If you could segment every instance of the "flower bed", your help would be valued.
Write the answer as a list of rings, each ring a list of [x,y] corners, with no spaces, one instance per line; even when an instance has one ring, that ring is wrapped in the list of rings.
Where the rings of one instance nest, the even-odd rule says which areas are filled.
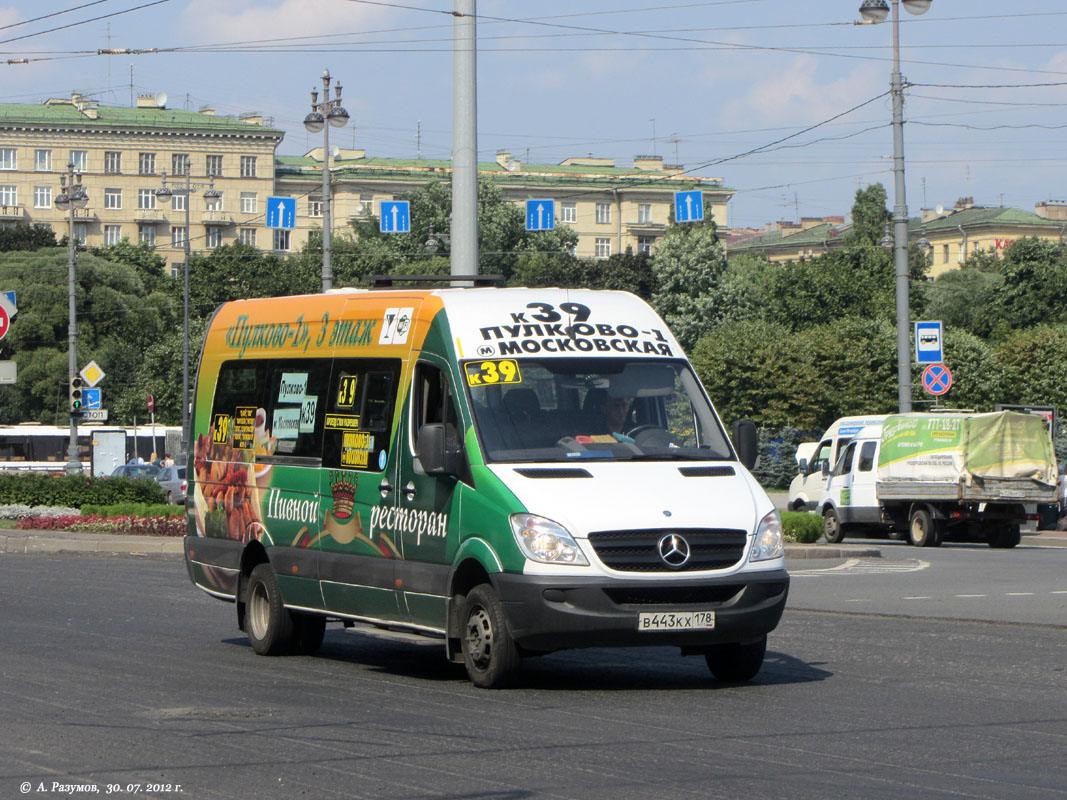
[[[18,519],[16,528],[26,530],[60,530],[168,537],[184,536],[188,531],[187,522],[184,517],[148,517],[68,514],[49,516],[25,516]]]

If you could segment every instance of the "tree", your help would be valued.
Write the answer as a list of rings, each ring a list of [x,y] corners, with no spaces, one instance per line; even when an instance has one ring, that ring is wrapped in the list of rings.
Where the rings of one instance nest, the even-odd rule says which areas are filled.
[[[18,225],[0,228],[0,252],[23,251],[35,251],[39,249],[58,246],[55,235],[49,226],[41,224],[28,225]]]
[[[852,228],[848,235],[848,246],[879,246],[886,233],[886,226],[892,217],[887,209],[887,195],[883,184],[877,183],[857,190],[851,212],[852,220]]]
[[[921,309],[926,319],[940,320],[944,323],[946,331],[961,330],[983,338],[990,337],[1001,321],[1000,308],[1005,279],[1002,273],[981,268],[968,263],[958,270],[950,270],[924,284],[922,302],[916,307]]]
[[[1004,258],[996,263],[1004,279],[1003,290],[999,295],[999,304],[995,311],[1011,328],[1025,328],[1044,323],[1067,323],[1067,248],[1064,244],[1027,237],[1016,241],[1004,251]]]
[[[1004,371],[1005,390],[1002,402],[1017,404],[1054,405],[1060,408],[1067,408],[1067,383],[1063,380],[1067,372],[1067,325],[1040,325],[1028,330],[1018,331],[1007,339],[995,345],[995,358]]]
[[[652,299],[653,306],[670,327],[675,336],[686,350],[693,347],[702,336],[710,331],[717,321],[717,293],[719,281],[727,266],[725,252],[718,238],[714,222],[701,225],[678,224],[669,226],[659,244],[653,263],[653,272],[656,282],[656,289]]]
[[[204,317],[211,314],[217,306],[226,301],[237,299],[302,294],[321,291],[321,269],[317,272],[313,263],[305,259],[285,259],[273,253],[264,253],[252,246],[238,242],[217,248],[206,255],[193,255],[190,259],[190,317]]]
[[[654,293],[655,281],[651,256],[646,253],[635,254],[628,248],[626,252],[613,255],[606,259],[579,259],[567,252],[558,253],[542,252],[520,256],[516,269],[509,282],[516,286],[551,286],[565,288],[583,288],[627,291],[649,300]]]

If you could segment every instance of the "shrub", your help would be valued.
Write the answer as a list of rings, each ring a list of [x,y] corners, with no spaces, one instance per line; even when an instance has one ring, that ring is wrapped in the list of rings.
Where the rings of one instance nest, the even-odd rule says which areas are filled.
[[[145,517],[185,517],[185,507],[171,504],[121,503],[110,505],[104,505],[82,504],[80,511],[82,516],[92,516],[117,517],[122,516]]]
[[[788,540],[800,543],[812,543],[818,540],[823,534],[823,517],[813,513],[803,512],[781,511],[784,535]]]
[[[75,508],[60,506],[40,506],[32,507],[22,504],[0,505],[0,519],[16,520],[24,517],[37,516],[53,516],[76,515],[80,512]]]
[[[172,537],[185,536],[188,532],[186,520],[181,517],[150,517],[120,516],[106,517],[99,515],[71,515],[67,516],[29,517],[19,519],[16,527],[20,529],[39,530],[62,530]]]
[[[0,504],[20,504],[30,506],[60,506],[78,508],[85,504],[98,505],[112,505],[120,503],[164,504],[166,500],[166,493],[158,483],[149,479],[140,479],[58,475],[36,473],[0,474]]]

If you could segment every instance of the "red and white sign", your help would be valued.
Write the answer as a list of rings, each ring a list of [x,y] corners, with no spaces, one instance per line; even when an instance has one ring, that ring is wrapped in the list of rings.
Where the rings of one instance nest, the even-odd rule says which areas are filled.
[[[10,326],[10,317],[6,309],[0,304],[0,339],[3,339],[6,335]]]
[[[925,368],[922,374],[922,383],[925,390],[930,394],[936,396],[940,396],[946,394],[952,386],[952,376],[950,370],[942,364],[931,364]]]
[[[147,406],[149,411],[152,412],[154,411],[154,398],[152,394],[148,396]]]

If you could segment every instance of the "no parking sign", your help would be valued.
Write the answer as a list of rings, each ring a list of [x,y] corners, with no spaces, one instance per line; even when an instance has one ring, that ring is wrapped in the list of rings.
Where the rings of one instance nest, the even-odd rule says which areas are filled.
[[[922,380],[923,388],[929,393],[935,396],[940,396],[946,394],[952,386],[952,376],[950,370],[942,364],[931,364],[925,368],[922,374]]]

